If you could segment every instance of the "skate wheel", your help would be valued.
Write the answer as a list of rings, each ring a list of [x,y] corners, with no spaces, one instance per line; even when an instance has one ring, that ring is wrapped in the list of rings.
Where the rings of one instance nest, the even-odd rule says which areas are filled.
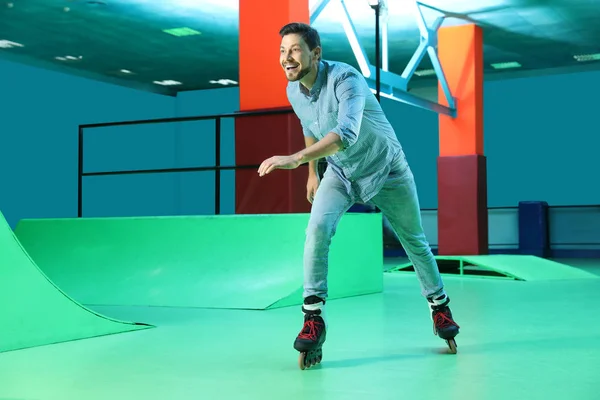
[[[298,363],[301,370],[307,369],[311,367],[320,363],[322,359],[322,351],[320,348],[319,350],[307,352],[301,352],[298,359]]]
[[[306,353],[301,353],[300,352],[298,361],[299,367],[302,371],[303,370],[306,368],[305,362],[306,358]]]
[[[301,370],[309,369],[311,366],[315,364],[313,359],[310,358],[308,353],[302,352],[299,356],[298,363]]]
[[[456,354],[457,352],[457,345],[455,340],[453,339],[449,339],[446,341],[447,343],[451,354]]]

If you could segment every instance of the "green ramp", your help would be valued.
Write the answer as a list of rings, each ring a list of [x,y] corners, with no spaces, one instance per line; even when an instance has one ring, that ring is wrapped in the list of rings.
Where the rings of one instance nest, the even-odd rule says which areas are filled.
[[[583,279],[599,279],[599,276],[578,268],[535,256],[525,255],[469,255],[464,256],[435,256],[441,273],[456,274],[466,276],[470,275],[499,277],[525,281]],[[402,272],[414,270],[412,263],[408,262],[387,270],[386,272]]]
[[[276,214],[272,215],[240,215],[51,219],[21,220],[16,229],[16,234],[43,271],[82,304],[97,305],[124,305],[253,309],[266,309],[302,304],[303,250],[308,214]],[[380,214],[349,214],[341,219],[330,249],[329,284],[330,299],[382,292],[383,286],[383,261]]]
[[[42,273],[19,242],[2,214],[0,215],[0,352],[15,350],[44,345],[149,328],[149,325],[124,322],[111,319],[88,310],[65,294]]]

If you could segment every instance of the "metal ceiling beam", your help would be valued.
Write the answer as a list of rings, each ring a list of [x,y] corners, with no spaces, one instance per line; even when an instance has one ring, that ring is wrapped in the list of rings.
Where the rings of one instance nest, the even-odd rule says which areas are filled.
[[[312,25],[326,6],[329,4],[330,0],[317,0],[317,1],[314,5],[310,10],[310,24]]]
[[[444,16],[438,17],[430,27],[425,20],[422,9],[427,6],[418,1],[413,2],[417,24],[420,34],[420,43],[411,59],[401,75],[389,72],[387,66],[388,50],[387,22],[389,17],[387,11],[387,0],[379,0],[382,2],[380,19],[383,33],[382,48],[382,68],[380,68],[380,96],[438,113],[456,117],[456,102],[450,90],[437,54],[437,32],[444,20]],[[408,84],[426,53],[429,56],[448,105],[446,106],[408,93]],[[370,63],[364,49],[360,43],[353,22],[345,4],[345,0],[334,0],[341,8],[340,19],[360,68],[372,91],[376,90],[377,82],[371,77],[376,76],[376,67]],[[311,10],[310,20],[312,25],[323,9],[332,1],[328,0],[319,0]]]

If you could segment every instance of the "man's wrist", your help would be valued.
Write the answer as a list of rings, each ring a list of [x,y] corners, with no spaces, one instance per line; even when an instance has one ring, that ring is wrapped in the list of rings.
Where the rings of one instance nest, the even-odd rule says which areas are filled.
[[[303,164],[309,161],[310,160],[306,160],[306,158],[302,151],[299,152],[292,155],[295,161],[300,162],[298,163]]]

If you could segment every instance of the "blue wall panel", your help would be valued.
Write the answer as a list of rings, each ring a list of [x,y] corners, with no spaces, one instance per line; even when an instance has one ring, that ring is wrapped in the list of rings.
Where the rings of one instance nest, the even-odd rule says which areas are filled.
[[[134,90],[0,60],[0,206],[12,227],[21,218],[74,217],[77,210],[77,128],[79,124],[125,120],[232,113],[238,110],[239,96],[237,88],[225,88],[196,92],[182,92],[175,98]],[[485,149],[488,160],[488,205],[516,207],[519,201],[536,200],[545,201],[552,205],[600,204],[600,187],[594,184],[596,167],[592,161],[600,140],[595,132],[594,95],[600,88],[600,72],[581,73],[486,82],[484,88],[485,108]],[[207,166],[215,165],[215,121],[201,121],[93,129],[86,131],[86,171]],[[214,209],[215,173],[207,172],[89,177],[84,178],[84,216],[211,214]],[[382,104],[404,148],[416,177],[422,209],[437,208],[438,115],[383,98]],[[600,238],[597,221],[598,207],[580,209],[552,209],[550,226],[552,247],[597,249]],[[490,248],[516,248],[518,236],[516,209],[490,211]],[[234,165],[234,119],[223,119],[220,157],[224,165]],[[221,177],[221,213],[234,213],[234,172],[224,171]],[[436,211],[424,211],[424,227],[433,246],[437,241]]]

